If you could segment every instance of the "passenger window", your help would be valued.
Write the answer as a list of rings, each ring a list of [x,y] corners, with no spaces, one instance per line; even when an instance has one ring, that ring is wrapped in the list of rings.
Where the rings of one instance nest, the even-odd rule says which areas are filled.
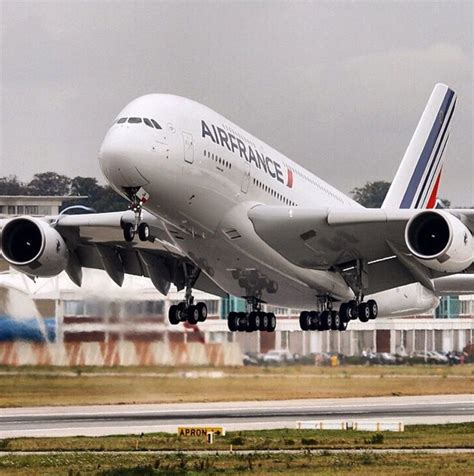
[[[119,124],[125,123],[127,119],[125,116],[124,118],[120,118],[117,122]]]
[[[162,127],[153,119],[151,119],[151,121],[157,130],[158,129],[162,129]]]
[[[141,123],[142,121],[142,119],[137,117],[131,117],[128,119],[128,123],[135,123],[133,124]]]
[[[145,118],[144,117],[143,121],[146,125],[152,128],[153,128],[153,125],[149,119]]]

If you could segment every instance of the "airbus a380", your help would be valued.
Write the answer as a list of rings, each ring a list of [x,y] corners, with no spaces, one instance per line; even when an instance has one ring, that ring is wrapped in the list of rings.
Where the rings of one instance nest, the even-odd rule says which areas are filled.
[[[474,271],[474,210],[434,210],[456,96],[447,86],[438,83],[433,90],[381,209],[366,209],[318,177],[209,108],[191,100],[171,95],[151,94],[132,101],[120,112],[107,133],[99,151],[99,165],[111,186],[131,202],[131,210],[123,212],[43,217],[16,217],[2,222],[1,246],[4,259],[16,269],[33,277],[53,276],[65,270],[76,284],[81,285],[83,267],[103,268],[118,285],[122,284],[125,273],[148,276],[162,293],[167,294],[171,283],[186,291],[184,301],[170,307],[169,320],[173,325],[186,321],[194,324],[207,318],[206,303],[195,303],[191,289],[196,288],[220,295],[229,294],[245,298],[248,312],[228,314],[228,326],[231,331],[275,330],[276,316],[261,309],[264,303],[301,309],[300,324],[303,330],[345,330],[349,321],[357,318],[364,322],[377,317],[378,309],[375,293],[416,282],[434,293],[436,278]]]

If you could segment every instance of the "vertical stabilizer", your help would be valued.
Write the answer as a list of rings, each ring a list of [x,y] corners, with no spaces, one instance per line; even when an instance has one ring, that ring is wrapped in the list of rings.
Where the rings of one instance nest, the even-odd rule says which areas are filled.
[[[443,84],[437,84],[434,88],[412,138],[410,142],[382,206],[382,208],[402,209],[413,208],[435,208],[438,190],[443,163],[443,153],[449,137],[450,125],[456,102],[456,94],[447,86]]]

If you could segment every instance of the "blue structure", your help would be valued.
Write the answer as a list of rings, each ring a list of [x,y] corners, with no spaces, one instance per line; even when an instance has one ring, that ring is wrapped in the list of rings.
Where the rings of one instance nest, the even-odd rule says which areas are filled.
[[[18,320],[5,315],[0,315],[0,342],[9,342],[19,340],[33,342],[56,342],[56,321],[54,317],[45,319],[42,320],[46,329],[46,337],[43,333],[38,320],[35,318]]]

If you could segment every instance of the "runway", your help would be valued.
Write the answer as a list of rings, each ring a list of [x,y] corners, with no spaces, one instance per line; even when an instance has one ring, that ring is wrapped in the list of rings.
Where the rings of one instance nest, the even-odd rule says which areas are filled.
[[[430,424],[474,421],[474,395],[457,395],[354,398],[245,402],[188,403],[166,404],[49,407],[13,408],[0,410],[0,438],[27,436],[43,437],[48,436],[93,436],[117,434],[135,434],[155,432],[176,432],[178,425],[222,425],[227,431],[251,429],[295,428],[297,421],[325,421],[332,420],[363,421],[367,420],[401,422],[405,424]]]

